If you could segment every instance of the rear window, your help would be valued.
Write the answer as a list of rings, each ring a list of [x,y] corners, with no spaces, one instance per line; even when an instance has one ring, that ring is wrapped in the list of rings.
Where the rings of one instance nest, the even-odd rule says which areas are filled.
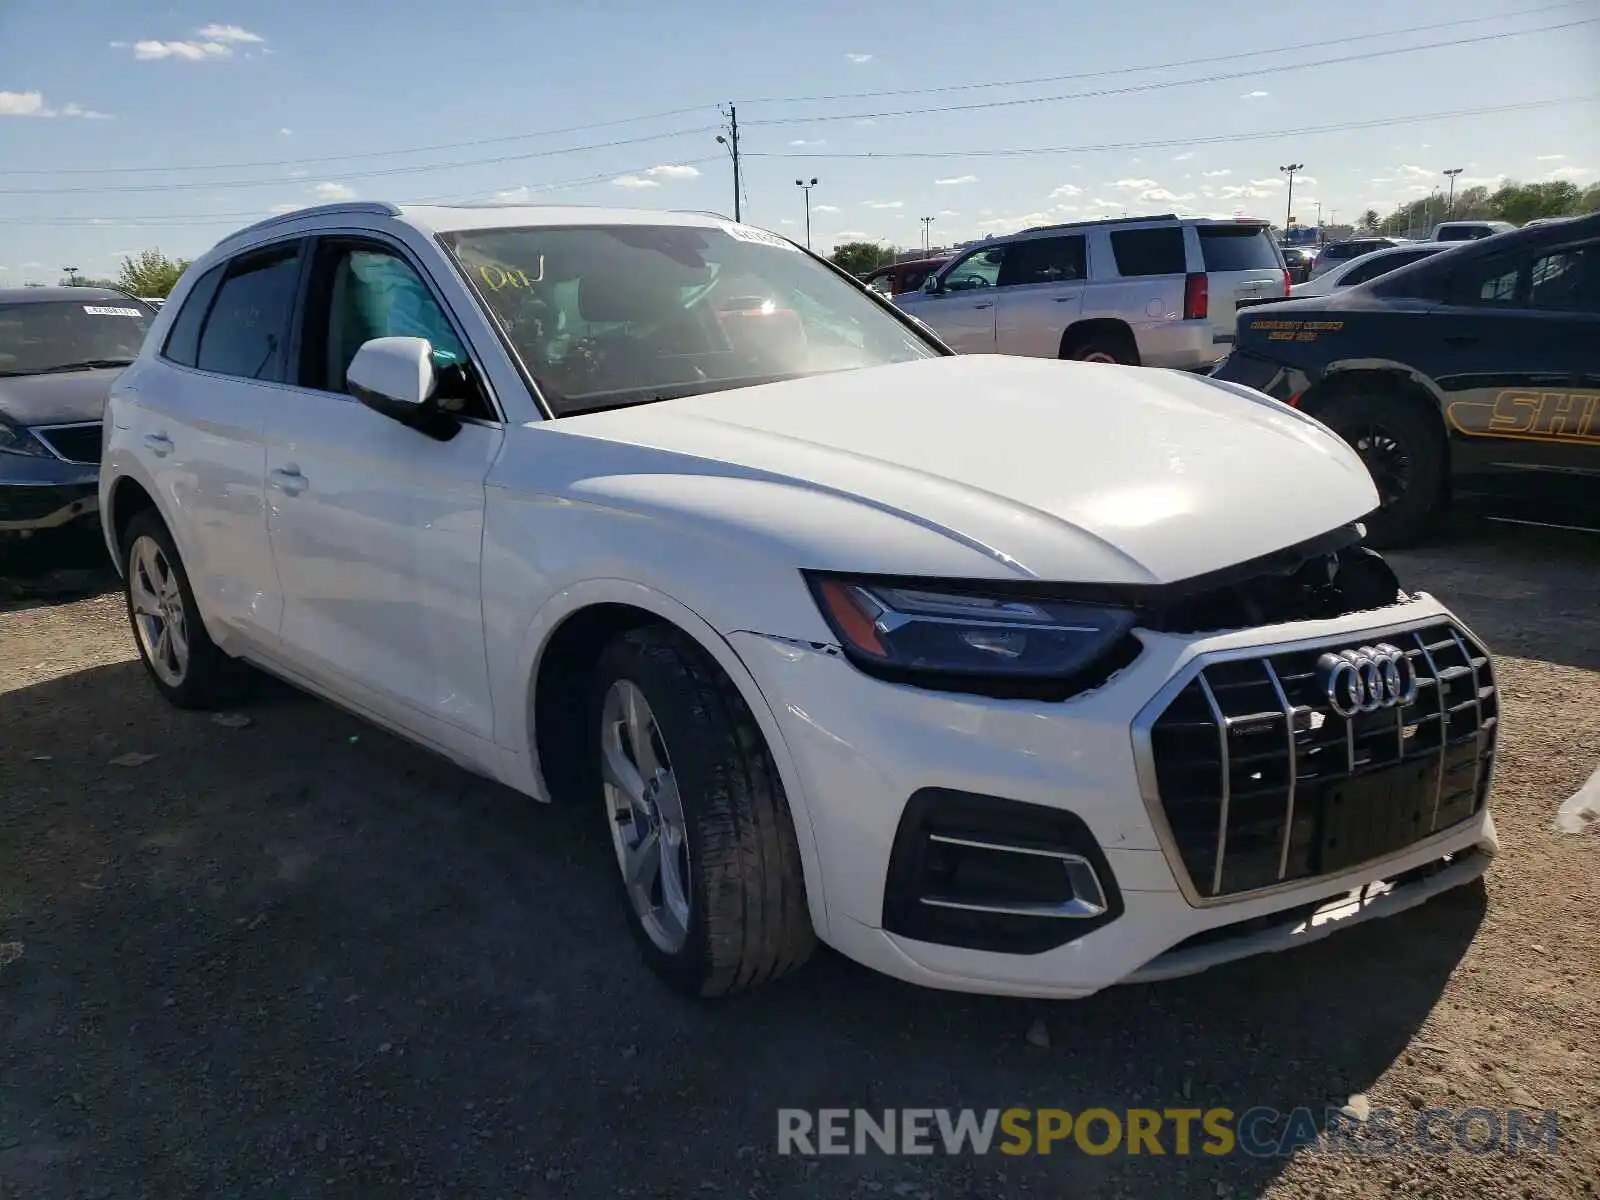
[[[1268,270],[1281,270],[1284,264],[1280,260],[1278,250],[1263,226],[1196,226],[1200,241],[1204,266],[1208,272],[1222,272]]]
[[[1443,227],[1437,232],[1436,241],[1460,241],[1475,240],[1487,235],[1490,231],[1486,227],[1468,226]]]
[[[1176,226],[1158,228],[1115,231],[1110,236],[1119,275],[1125,277],[1172,275],[1184,275],[1187,269],[1182,230]]]

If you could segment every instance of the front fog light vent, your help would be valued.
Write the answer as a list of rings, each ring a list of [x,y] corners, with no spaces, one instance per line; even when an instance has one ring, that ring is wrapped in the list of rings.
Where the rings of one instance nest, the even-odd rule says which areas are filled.
[[[942,789],[923,789],[910,798],[897,833],[886,883],[884,929],[920,941],[1002,953],[1041,953],[1072,941],[1120,916],[1123,905],[1105,857],[1085,823],[1073,813],[1033,804]]]

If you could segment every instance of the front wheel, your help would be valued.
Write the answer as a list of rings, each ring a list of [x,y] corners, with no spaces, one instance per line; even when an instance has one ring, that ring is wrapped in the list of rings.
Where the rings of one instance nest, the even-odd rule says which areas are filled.
[[[1337,396],[1312,412],[1357,451],[1372,477],[1380,497],[1380,507],[1366,519],[1369,545],[1380,548],[1400,546],[1418,539],[1432,527],[1444,505],[1448,451],[1437,425],[1422,408],[1400,394],[1352,392]]]
[[[761,732],[734,685],[696,644],[676,630],[649,626],[620,635],[603,652],[595,679],[594,704],[603,805],[633,932],[650,967],[678,990],[708,998],[742,990],[801,966],[814,947],[798,847],[784,789]]]

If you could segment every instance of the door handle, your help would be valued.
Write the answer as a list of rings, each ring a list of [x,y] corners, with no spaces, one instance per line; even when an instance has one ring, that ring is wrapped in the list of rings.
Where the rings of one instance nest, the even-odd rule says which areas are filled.
[[[170,438],[161,433],[144,435],[143,443],[151,452],[159,457],[163,457],[170,453],[174,447]]]
[[[979,303],[972,306],[973,310],[983,310],[992,307],[993,302],[985,302],[983,303]]]
[[[304,492],[310,483],[297,467],[290,467],[270,471],[273,485],[280,490],[289,495],[297,495]]]

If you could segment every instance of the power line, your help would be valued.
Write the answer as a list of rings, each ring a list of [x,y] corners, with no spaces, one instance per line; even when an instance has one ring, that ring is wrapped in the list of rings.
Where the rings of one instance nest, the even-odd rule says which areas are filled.
[[[1600,95],[1559,98],[1503,105],[1295,128],[1276,128],[1264,131],[1232,134],[1198,135],[1164,139],[1046,147],[935,151],[791,152],[746,151],[745,157],[790,159],[912,159],[1003,158],[1169,148],[1180,146],[1217,144],[1308,136],[1325,133],[1392,126],[1600,101]]]
[[[12,168],[0,169],[0,175],[60,175],[143,174],[219,170],[241,170],[283,167],[296,167],[502,144],[644,122],[706,111],[712,105],[700,105],[605,121],[519,134],[446,143],[327,156],[241,162],[163,166],[42,169]]]
[[[749,126],[808,124],[854,120],[890,118],[1003,108],[1125,95],[1284,73],[1319,67],[1405,55],[1427,50],[1474,44],[1539,33],[1559,31],[1598,23],[1600,18],[1586,18],[1581,20],[1531,29],[1483,35],[1300,62],[1178,80],[1164,81],[1049,96],[1018,98],[920,108],[746,121]]]
[[[270,214],[267,210],[257,208],[233,212],[212,213],[74,216],[0,216],[0,225],[60,226],[133,225],[140,227],[154,227],[217,224],[230,224],[261,219]],[[648,169],[647,165],[541,184],[531,184],[464,194],[435,195],[397,201],[402,204],[462,204],[494,199],[525,187],[529,194],[528,204],[538,204],[537,194],[601,183],[623,175],[640,173]],[[681,164],[698,166],[719,160],[713,157],[687,160]]]
[[[1565,0],[1561,3],[1490,15],[1331,38],[1244,52],[1033,78],[932,86],[914,88],[788,97],[769,97],[746,100],[746,104],[787,104],[828,102],[851,99],[872,99],[899,96],[957,92],[992,88],[1039,85],[1239,60],[1358,42],[1539,14],[1576,7],[1586,7],[1592,0]]]
[[[407,175],[542,158],[641,144],[715,132],[715,125],[551,150],[356,172],[332,172],[342,181]],[[272,177],[261,179],[243,179],[143,184],[79,185],[57,188],[0,188],[0,195],[54,195],[96,193],[142,193],[205,190],[304,184],[304,177]]]

